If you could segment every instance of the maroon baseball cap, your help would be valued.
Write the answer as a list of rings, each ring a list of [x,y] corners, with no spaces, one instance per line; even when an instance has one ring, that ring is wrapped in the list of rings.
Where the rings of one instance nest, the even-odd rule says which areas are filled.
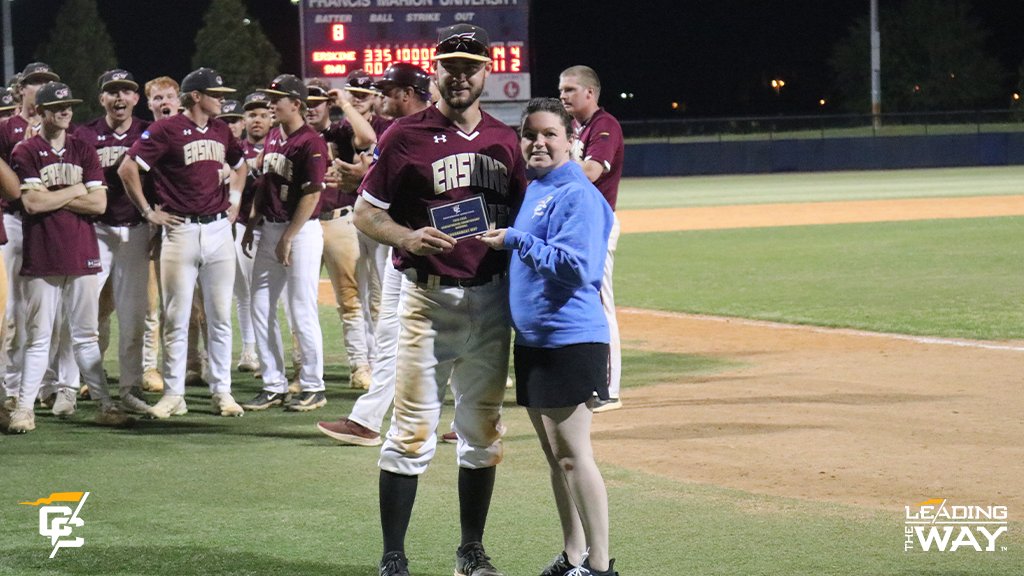
[[[21,74],[20,83],[23,85],[32,83],[36,83],[52,81],[60,81],[60,76],[53,72],[48,64],[40,62],[34,62],[27,65]]]
[[[491,62],[489,37],[486,30],[477,26],[462,23],[446,27],[439,30],[438,40],[435,52],[434,60],[454,59],[458,58],[486,62]]]
[[[181,84],[181,92],[188,92],[197,91],[209,93],[232,93],[237,90],[224,86],[222,77],[215,70],[205,67],[201,67],[188,74],[183,80]]]
[[[36,107],[41,109],[50,108],[59,108],[70,105],[81,103],[82,100],[73,98],[70,88],[66,84],[59,82],[51,81],[41,86],[36,94]]]
[[[360,68],[352,71],[347,77],[344,89],[353,92],[358,92],[376,94],[377,90],[375,89],[373,77]]]
[[[108,70],[98,80],[101,92],[114,92],[123,89],[128,89],[133,91],[137,91],[139,87],[132,74],[125,70],[121,69]]]

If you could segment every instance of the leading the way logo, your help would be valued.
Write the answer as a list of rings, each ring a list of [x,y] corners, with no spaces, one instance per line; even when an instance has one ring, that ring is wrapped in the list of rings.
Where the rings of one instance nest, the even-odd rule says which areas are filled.
[[[956,551],[962,547],[980,552],[1006,551],[1006,546],[997,546],[998,539],[1008,531],[1008,510],[1006,506],[991,506],[957,505],[951,504],[945,499],[930,499],[912,506],[905,506],[905,535],[904,545],[905,551],[918,550],[927,552],[933,549],[940,552]]]
[[[69,538],[75,528],[83,526],[85,522],[79,515],[86,500],[90,494],[89,492],[54,492],[48,497],[39,499],[34,501],[20,502],[20,505],[39,506],[39,534],[50,538],[53,549],[49,557],[53,559],[60,548],[76,548],[84,546],[84,538],[80,537]],[[73,510],[70,506],[52,505],[56,502],[78,503]]]

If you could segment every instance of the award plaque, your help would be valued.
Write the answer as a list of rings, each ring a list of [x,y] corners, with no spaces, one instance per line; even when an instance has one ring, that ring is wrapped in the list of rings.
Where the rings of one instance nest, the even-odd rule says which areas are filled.
[[[486,204],[482,195],[478,195],[467,199],[430,208],[429,213],[432,226],[444,233],[456,239],[460,239],[480,235],[489,229]]]

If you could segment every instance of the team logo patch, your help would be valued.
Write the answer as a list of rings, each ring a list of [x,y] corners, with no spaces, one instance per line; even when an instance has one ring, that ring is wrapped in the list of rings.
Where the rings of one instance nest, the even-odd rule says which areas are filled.
[[[222,77],[218,75],[217,77],[216,75],[215,82],[216,82],[218,86],[223,85],[223,82]]]
[[[114,80],[122,80],[126,78],[127,78],[127,73],[119,73],[121,72],[112,74],[111,79]]]
[[[55,91],[54,93],[57,98],[63,99],[68,97],[69,95],[69,90],[65,88],[63,88]]]
[[[102,267],[100,259],[88,259],[86,263],[87,268],[92,269],[98,269]]]
[[[446,143],[447,140],[446,135],[441,134],[443,135],[436,135],[433,137],[434,143]]]
[[[553,199],[553,195],[548,195],[540,201],[538,203],[535,207],[533,213],[533,217],[539,217],[543,216],[549,203]]]

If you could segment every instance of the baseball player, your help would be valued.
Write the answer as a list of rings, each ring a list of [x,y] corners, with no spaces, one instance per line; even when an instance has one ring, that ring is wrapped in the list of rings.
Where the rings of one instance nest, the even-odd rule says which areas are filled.
[[[251,309],[251,293],[253,258],[243,250],[242,241],[253,203],[255,191],[253,174],[258,171],[258,158],[263,149],[271,123],[270,100],[264,92],[254,92],[246,96],[243,105],[245,136],[241,141],[249,171],[235,226],[237,268],[234,287],[240,331],[242,338],[242,351],[237,367],[241,372],[255,372],[260,370],[259,358],[256,351],[256,342]],[[253,246],[258,246],[259,230],[254,230]]]
[[[7,328],[3,345],[7,355],[0,355],[7,362],[4,378],[4,385],[9,398],[17,396],[21,380],[22,366],[12,360],[21,353],[25,335],[22,292],[23,280],[19,274],[22,264],[22,212],[20,200],[14,200],[3,204],[5,230],[9,240],[3,247],[5,266],[10,285],[7,300],[5,323]],[[27,65],[18,76],[18,90],[21,102],[20,112],[4,123],[0,129],[0,157],[12,164],[13,149],[20,142],[37,135],[41,127],[41,110],[37,109],[35,96],[40,87],[49,81],[59,80],[59,76],[45,63],[35,62]],[[74,413],[80,377],[70,344],[65,322],[61,321],[59,309],[57,327],[52,338],[50,367],[45,373],[40,391],[57,416],[69,416]]]
[[[111,280],[114,309],[117,313],[119,333],[120,400],[123,411],[148,415],[149,407],[142,394],[143,366],[143,341],[147,301],[147,284],[138,280],[148,274],[150,229],[127,196],[116,171],[124,155],[150,124],[131,115],[139,99],[138,86],[130,72],[116,68],[105,73],[99,79],[101,103],[106,111],[105,115],[79,128],[75,136],[95,147],[108,184],[106,211],[98,217],[95,225],[102,268],[97,277],[102,289]]]
[[[350,384],[352,388],[369,389],[371,360],[372,326],[368,326],[363,304],[366,291],[358,270],[360,255],[359,231],[354,226],[352,208],[355,202],[357,181],[340,189],[338,178],[328,177],[322,194],[320,219],[324,236],[324,261],[334,292],[343,329],[345,347],[350,368]],[[307,116],[310,125],[321,134],[326,141],[332,158],[352,163],[358,151],[373,149],[379,128],[382,133],[384,126],[367,112],[369,97],[373,92],[372,79],[363,70],[356,70],[349,75],[344,92],[330,91],[328,86],[314,82],[310,84],[311,95]],[[328,110],[332,102],[339,106],[345,115],[344,122],[331,124]]]
[[[395,364],[398,341],[398,304],[402,274],[396,270],[391,260],[389,250],[383,282],[380,308],[375,328],[376,353],[372,369],[372,383],[368,392],[358,398],[349,416],[333,422],[318,422],[317,429],[324,434],[345,444],[372,446],[381,444],[381,423],[394,398],[395,392]],[[383,97],[383,114],[395,119],[423,112],[430,104],[430,76],[419,67],[408,63],[395,63],[390,66],[375,85]]]
[[[72,105],[82,101],[73,98],[70,89],[63,83],[51,81],[40,87],[35,97],[35,107],[43,111],[41,133],[17,146],[13,153],[13,163],[22,183],[21,198],[25,213],[23,224],[23,260],[20,273],[23,278],[25,342],[16,361],[23,371],[17,406],[9,425],[10,432],[23,433],[35,429],[33,404],[50,359],[50,343],[60,309],[68,323],[75,359],[92,395],[100,403],[96,422],[103,425],[122,425],[129,420],[113,403],[108,392],[98,344],[97,313],[99,289],[96,275],[101,267],[97,242],[91,216],[103,214],[106,207],[106,189],[98,156],[91,144],[66,134],[72,118]]]
[[[214,413],[224,416],[241,416],[244,412],[231,395],[232,326],[230,308],[236,266],[231,224],[238,210],[246,174],[246,165],[240,145],[231,135],[227,125],[214,117],[220,112],[223,95],[234,90],[224,86],[220,74],[209,68],[200,68],[187,75],[181,85],[185,113],[155,122],[131,148],[118,171],[130,196],[148,222],[163,227],[160,267],[162,293],[164,301],[164,395],[149,412],[153,417],[164,418],[188,412],[184,397],[187,329],[197,277],[203,290],[209,333],[207,343],[210,371],[209,385]],[[164,205],[151,206],[142,191],[141,170],[151,170],[155,178],[157,192]],[[223,190],[221,170],[225,162],[233,169],[228,194]]]
[[[502,459],[501,410],[507,371],[510,333],[507,300],[507,259],[471,236],[457,239],[445,232],[447,215],[481,212],[472,218],[482,227],[484,214],[499,227],[506,226],[525,189],[524,165],[514,130],[480,110],[479,98],[490,70],[490,47],[485,29],[462,23],[440,30],[435,55],[435,75],[443,98],[436,106],[397,121],[381,136],[375,161],[364,179],[356,206],[356,225],[371,238],[394,247],[396,268],[403,272],[399,308],[400,330],[393,417],[380,457],[380,513],[385,546],[379,572],[383,576],[408,575],[405,540],[420,475],[432,460],[445,386],[451,386],[455,400],[455,428],[458,433],[459,493],[462,538],[456,553],[456,576],[498,576],[481,544],[495,478],[495,467]],[[433,213],[440,219],[435,226],[431,219]]]
[[[616,204],[624,157],[624,146],[621,126],[612,115],[598,105],[601,86],[596,72],[587,66],[573,66],[563,71],[559,78],[560,98],[566,110],[573,116],[576,139],[573,150],[574,159],[582,166],[587,177],[600,191],[614,212]],[[608,242],[608,250],[601,287],[601,298],[610,331],[609,399],[595,402],[594,412],[599,413],[618,409],[622,407],[620,396],[621,362],[621,344],[615,310],[612,278],[615,252],[620,231],[619,219],[615,216]]]
[[[154,243],[156,248],[151,251],[147,287],[147,304],[146,327],[143,342],[144,373],[143,378],[143,390],[150,392],[162,392],[164,388],[163,379],[157,364],[160,346],[161,316],[161,302],[159,290],[159,238]],[[180,105],[179,84],[170,77],[162,76],[146,82],[144,89],[148,107],[152,114],[154,121],[178,114]],[[143,182],[147,197],[153,203],[158,203],[152,178],[148,178]]]
[[[255,398],[245,404],[246,409],[261,410],[284,403],[288,390],[280,328],[277,318],[277,305],[283,289],[287,286],[285,306],[290,309],[302,358],[299,374],[300,391],[285,407],[293,411],[310,411],[326,405],[323,376],[323,342],[318,313],[318,291],[320,263],[323,250],[323,232],[319,222],[321,192],[329,154],[324,140],[305,122],[305,106],[308,90],[300,79],[289,73],[276,77],[268,88],[261,90],[269,95],[279,126],[271,130],[261,156],[262,174],[259,179],[252,218],[247,225],[242,245],[247,251],[252,247],[253,229],[258,223],[263,230],[253,266],[253,315],[258,348],[264,365],[263,374],[264,388]]]

